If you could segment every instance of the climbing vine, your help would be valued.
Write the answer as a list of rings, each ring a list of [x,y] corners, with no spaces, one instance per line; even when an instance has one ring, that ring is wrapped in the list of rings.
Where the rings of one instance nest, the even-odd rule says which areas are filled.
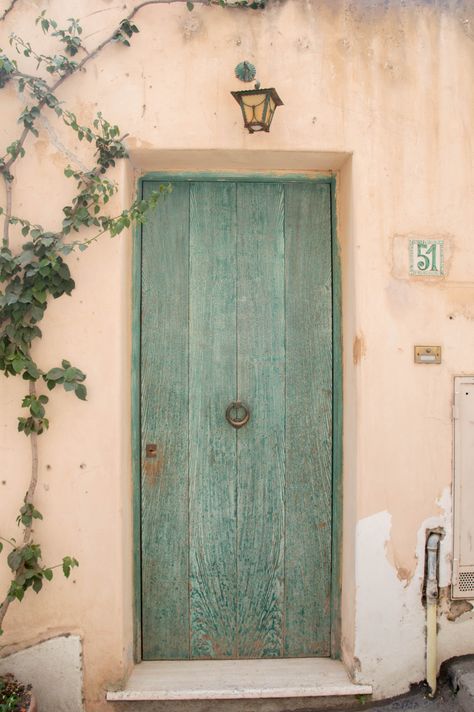
[[[20,377],[28,389],[21,402],[23,412],[18,418],[18,430],[29,437],[31,452],[31,468],[28,487],[17,518],[21,531],[20,540],[0,537],[0,552],[7,546],[7,564],[11,572],[11,579],[4,597],[0,599],[0,630],[10,604],[15,600],[21,601],[29,588],[38,593],[53,576],[54,568],[61,568],[66,578],[79,562],[72,556],[65,556],[58,566],[44,565],[40,546],[34,539],[34,522],[43,518],[34,504],[39,472],[38,439],[50,426],[47,415],[48,393],[60,386],[83,401],[87,399],[86,376],[81,369],[64,358],[58,363],[45,366],[36,361],[33,352],[34,342],[44,336],[41,328],[50,300],[71,294],[76,286],[67,259],[71,253],[85,250],[105,234],[115,237],[134,223],[143,223],[148,212],[170,189],[163,185],[147,199],[137,199],[126,209],[115,215],[109,212],[109,202],[119,188],[106,174],[120,160],[127,157],[127,150],[119,127],[108,121],[100,111],[90,126],[82,124],[79,119],[58,97],[58,91],[64,83],[79,72],[110,43],[118,43],[129,48],[133,37],[139,30],[133,19],[144,6],[184,2],[191,12],[197,4],[237,8],[264,9],[265,0],[148,0],[139,3],[105,40],[89,51],[83,43],[83,29],[79,19],[71,18],[63,28],[43,10],[35,22],[44,34],[52,36],[58,42],[58,53],[45,55],[16,33],[10,34],[10,46],[16,52],[13,56],[0,49],[0,90],[13,84],[26,104],[18,117],[19,137],[8,145],[0,156],[0,173],[5,192],[4,206],[0,208],[3,230],[0,252],[0,371],[7,377]],[[65,179],[73,181],[76,193],[70,203],[64,206],[55,228],[36,223],[12,212],[16,164],[26,155],[28,140],[39,135],[39,119],[45,110],[51,111],[78,139],[95,148],[93,163],[86,169],[69,166],[64,170]],[[0,17],[3,22],[20,0],[12,0]]]

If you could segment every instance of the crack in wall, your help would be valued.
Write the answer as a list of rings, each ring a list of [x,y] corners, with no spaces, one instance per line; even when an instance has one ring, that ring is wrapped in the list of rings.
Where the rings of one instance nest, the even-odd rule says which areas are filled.
[[[61,153],[68,158],[70,162],[74,163],[82,171],[87,172],[89,169],[82,161],[80,157],[65,146],[59,138],[58,135],[50,122],[42,113],[39,122],[48,134],[49,139],[52,145]]]

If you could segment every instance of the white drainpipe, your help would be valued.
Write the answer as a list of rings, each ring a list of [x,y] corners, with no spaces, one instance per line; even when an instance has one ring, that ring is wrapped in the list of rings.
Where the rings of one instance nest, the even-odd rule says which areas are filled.
[[[427,610],[426,627],[427,631],[426,638],[426,677],[430,690],[430,697],[434,696],[436,692],[437,680],[437,612],[438,590],[438,558],[439,546],[442,535],[438,532],[431,532],[428,537],[426,545],[427,557],[426,582],[426,598]]]

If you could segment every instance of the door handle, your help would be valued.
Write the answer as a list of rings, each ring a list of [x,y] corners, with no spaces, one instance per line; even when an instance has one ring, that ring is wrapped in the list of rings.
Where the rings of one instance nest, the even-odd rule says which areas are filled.
[[[250,410],[246,405],[239,401],[233,401],[227,407],[225,415],[227,420],[233,427],[237,429],[242,427],[247,424],[250,418]]]

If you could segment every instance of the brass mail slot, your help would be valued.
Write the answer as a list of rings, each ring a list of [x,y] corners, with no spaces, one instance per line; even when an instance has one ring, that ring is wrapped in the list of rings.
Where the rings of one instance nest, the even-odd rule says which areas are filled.
[[[415,363],[426,364],[441,364],[441,346],[415,346]]]

